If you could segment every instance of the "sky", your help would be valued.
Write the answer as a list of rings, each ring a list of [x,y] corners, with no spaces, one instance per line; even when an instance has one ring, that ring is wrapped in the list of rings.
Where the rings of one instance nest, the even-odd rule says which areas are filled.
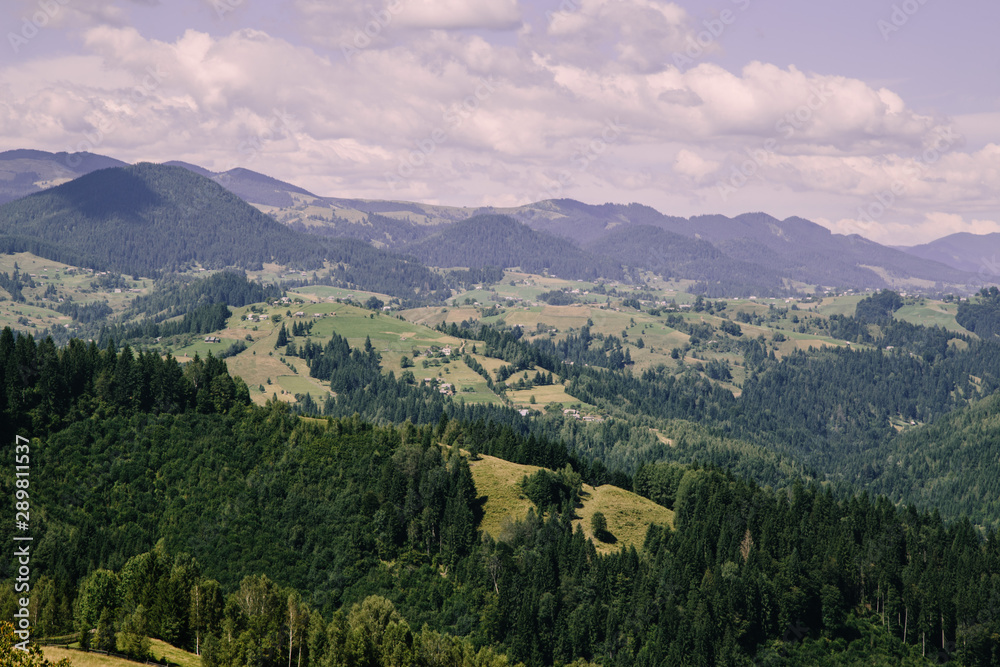
[[[1000,232],[1000,13],[996,0],[841,0],[835,3],[748,0],[377,0],[357,3],[309,0],[3,0],[0,15],[0,150],[90,151],[130,162],[184,160],[217,171],[244,166],[327,196],[404,200],[461,206],[511,206],[564,196],[592,204],[639,202],[671,215],[768,213],[780,219],[798,215],[845,234],[857,234],[890,245],[915,245],[956,232]]]

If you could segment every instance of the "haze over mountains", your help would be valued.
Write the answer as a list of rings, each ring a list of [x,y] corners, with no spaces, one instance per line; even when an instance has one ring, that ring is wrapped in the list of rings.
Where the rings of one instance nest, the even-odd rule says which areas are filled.
[[[310,247],[301,258],[318,257],[314,236],[361,240],[373,246],[408,254],[431,266],[518,266],[534,272],[545,270],[565,278],[636,280],[640,270],[696,281],[698,291],[715,296],[783,293],[811,286],[877,289],[886,287],[968,291],[981,285],[988,274],[1000,273],[995,264],[984,260],[984,252],[1000,251],[1000,234],[981,237],[962,233],[913,248],[889,248],[856,235],[844,236],[797,216],[780,221],[764,213],[748,213],[732,218],[719,215],[694,216],[690,219],[666,215],[641,204],[590,205],[568,199],[548,200],[511,208],[469,208],[318,196],[300,187],[240,167],[220,174],[183,161],[142,167],[143,175],[181,168],[197,178],[184,183],[214,200],[197,212],[184,202],[186,195],[174,198],[171,215],[153,214],[155,193],[141,203],[121,175],[125,163],[99,155],[20,150],[0,153],[0,202],[9,201],[59,185],[101,169],[117,168],[119,175],[84,180],[81,185],[52,190],[58,198],[0,206],[0,233],[56,243],[66,255],[70,242],[64,232],[90,230],[86,236],[107,234],[106,219],[93,218],[85,209],[139,216],[147,224],[168,220],[177,228],[157,227],[161,242],[175,234],[178,242],[204,243],[205,225],[189,224],[201,217],[214,221],[211,244],[241,239],[252,243],[284,239],[269,251],[274,258],[302,242]],[[236,219],[256,225],[256,233],[239,226],[220,229]],[[275,218],[293,233],[285,236],[268,223]],[[97,248],[87,246],[73,250],[91,257]],[[196,256],[190,252],[171,258],[182,263]],[[208,189],[196,182],[213,181],[222,188]],[[269,215],[258,217],[243,201]],[[252,253],[255,261],[267,261],[264,253]],[[55,227],[38,227],[43,217]],[[241,199],[226,197],[223,188]],[[240,211],[234,217],[221,211]]]
[[[441,278],[420,264],[354,239],[319,239],[282,225],[209,179],[181,167],[142,163],[131,166],[100,169],[71,181],[0,206],[0,252],[27,251],[48,259],[96,269],[147,276],[195,268],[217,269],[232,266],[253,269],[269,262],[316,271],[327,261],[336,265],[328,274],[333,279],[404,298],[430,298],[445,287]]]
[[[1000,291],[986,289],[956,303],[955,292],[977,275],[854,237],[838,236],[802,218],[779,220],[762,213],[677,219],[643,206],[552,200],[509,209],[477,209],[327,198],[243,168],[220,174],[182,163],[111,165],[71,178],[56,165],[37,164],[9,179],[29,194],[0,205],[0,428],[33,457],[31,503],[44,520],[33,526],[36,638],[77,637],[79,645],[149,661],[152,638],[207,665],[281,667],[301,655],[301,667],[335,664],[525,667],[661,664],[921,664],[992,665],[1000,663],[1000,499]],[[859,288],[879,282],[918,286],[925,293],[840,293],[785,299],[826,286]],[[8,541],[25,535],[27,520],[0,528]],[[24,153],[8,162],[24,167],[46,155]],[[788,619],[804,630],[791,643]],[[78,271],[53,259],[106,272]]]
[[[948,265],[963,271],[975,273],[985,277],[1000,276],[1000,233],[994,233],[979,235],[967,233],[956,233],[929,243],[902,249],[908,253],[918,257]]]

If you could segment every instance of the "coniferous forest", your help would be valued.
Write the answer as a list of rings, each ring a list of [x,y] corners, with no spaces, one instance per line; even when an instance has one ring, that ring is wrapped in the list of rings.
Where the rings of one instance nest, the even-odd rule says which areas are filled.
[[[888,290],[861,296],[846,310],[821,317],[696,298],[687,312],[657,297],[625,259],[637,251],[693,276],[695,292],[786,294],[781,277],[743,264],[695,275],[690,268],[719,254],[706,244],[648,227],[619,233],[590,253],[503,216],[484,215],[395,244],[450,270],[435,270],[356,240],[307,237],[231,200],[232,195],[180,168],[141,165],[105,171],[0,207],[0,246],[106,269],[73,299],[46,274],[0,271],[0,286],[19,309],[46,305],[72,323],[0,332],[0,437],[31,442],[31,487],[2,470],[0,493],[30,497],[33,583],[29,608],[36,637],[70,638],[79,648],[150,659],[153,639],[193,652],[204,666],[525,665],[1000,664],[1000,465],[995,452],[1000,364],[995,287],[959,304],[950,329],[897,316],[917,301]],[[527,300],[496,296],[499,283],[520,291],[549,271],[572,277],[612,276],[635,284],[545,287],[524,292],[556,316],[576,307],[617,312],[628,327],[613,332],[591,320],[562,331],[539,320],[534,330],[504,321]],[[428,333],[462,343],[449,353],[413,348],[433,377],[418,383],[407,355],[393,372],[374,342],[404,307],[441,317]],[[618,544],[601,512],[584,511],[583,488],[619,487],[669,514],[671,521],[642,522],[638,541]],[[509,484],[528,508],[486,531],[491,493],[472,473],[484,457],[536,470]],[[323,390],[286,401],[229,373],[228,358],[254,355]],[[89,225],[98,219],[117,244],[61,243],[53,225]],[[222,216],[197,252],[171,234],[208,209]],[[454,360],[487,388],[491,401],[467,401],[445,382]],[[667,327],[687,343],[644,364],[646,328]],[[838,343],[777,351],[783,327],[762,328],[765,318]],[[296,256],[296,283],[254,281],[244,271]],[[6,620],[19,608],[14,560],[1,563],[0,612]],[[152,290],[112,306],[107,298],[139,283],[119,271],[154,274]],[[465,298],[467,319],[445,317],[452,288],[478,294],[489,306]],[[291,288],[373,290],[359,297],[315,296],[309,307]],[[223,330],[239,331],[222,346],[214,335],[181,362],[168,353]],[[317,304],[344,313],[322,337],[313,331],[327,314],[296,312]],[[94,192],[124,182],[137,186],[109,209]],[[166,223],[153,237],[126,227],[137,218]],[[0,622],[0,656],[10,655],[13,628]],[[566,397],[534,410],[536,390]],[[196,265],[225,268],[217,273],[171,272]],[[9,544],[17,534],[16,523],[0,530]],[[16,654],[23,664],[42,664],[42,657]],[[237,236],[256,238],[232,253]],[[516,260],[532,277],[507,269]]]
[[[675,512],[675,524],[651,527],[643,546],[601,555],[572,523],[573,504],[546,501],[495,539],[478,531],[482,502],[459,446],[475,439],[486,453],[595,475],[557,440],[498,425],[489,414],[476,421],[441,411],[395,425],[354,416],[301,419],[279,401],[253,407],[246,386],[212,356],[184,365],[155,354],[73,341],[63,348],[4,330],[0,338],[0,395],[5,439],[31,432],[34,464],[46,482],[32,487],[34,506],[47,508],[34,520],[35,615],[42,634],[78,633],[81,643],[99,648],[115,640],[137,657],[148,651],[148,636],[199,652],[205,665],[474,664],[562,664],[591,661],[607,665],[700,664],[813,664],[837,657],[873,664],[925,664],[926,660],[985,666],[1000,661],[1000,538],[994,529],[981,534],[967,519],[944,521],[940,514],[865,494],[845,496],[802,481],[776,492],[709,465],[658,463],[614,479]],[[348,350],[336,339],[312,357],[315,374],[335,381],[342,365],[375,366],[374,350]],[[518,342],[485,335],[489,345],[513,353]],[[3,614],[14,611],[11,589],[4,587]]]
[[[0,68],[0,518],[0,667],[1000,667],[1000,155],[997,54],[1000,2],[971,2],[975,15],[926,0],[838,3],[665,0],[0,0],[9,53]]]

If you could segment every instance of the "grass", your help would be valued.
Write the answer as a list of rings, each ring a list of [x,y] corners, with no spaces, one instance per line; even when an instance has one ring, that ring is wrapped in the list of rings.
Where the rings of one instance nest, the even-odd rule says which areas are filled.
[[[899,309],[894,315],[895,319],[903,320],[917,325],[930,326],[939,326],[949,331],[965,334],[970,334],[967,330],[957,323],[956,318],[958,308],[957,304],[952,304],[940,302],[926,301],[922,304],[906,305]]]
[[[651,524],[674,526],[674,512],[647,499],[615,486],[605,485],[596,488],[584,485],[583,506],[576,511],[580,518],[573,523],[581,526],[586,537],[594,540],[598,552],[605,553],[615,551],[623,547],[634,546],[641,550],[648,529]],[[615,539],[607,543],[596,539],[591,530],[591,518],[597,512],[601,512],[606,517],[608,533]]]
[[[508,396],[514,403],[540,410],[550,403],[554,402],[561,403],[564,408],[578,403],[585,412],[593,407],[566,393],[564,385],[554,384],[552,385],[540,385],[528,390],[508,391]],[[516,381],[521,375],[513,376],[510,381]],[[534,403],[530,402],[533,395],[536,399]],[[534,377],[534,372],[529,372],[529,377]]]
[[[853,316],[856,309],[857,303],[867,296],[866,294],[859,294],[825,298],[816,306],[814,311],[826,316],[837,314],[838,315],[848,315]]]
[[[586,325],[588,320],[594,316],[595,307],[586,305],[554,306],[547,305],[543,306],[533,306],[525,310],[510,311],[510,315],[504,318],[509,325],[520,325],[527,331],[531,332],[536,330],[538,323],[553,326],[561,331],[573,328],[580,328]]]
[[[443,323],[449,324],[454,323],[459,323],[465,319],[480,320],[478,311],[469,306],[459,308],[453,307],[434,306],[417,308],[401,311],[401,315],[409,322],[428,327],[435,327]]]
[[[163,658],[182,667],[201,667],[202,664],[201,657],[193,653],[177,648],[158,639],[151,639],[151,653],[158,658]]]
[[[476,487],[480,497],[485,497],[484,514],[480,528],[495,537],[499,538],[504,522],[523,519],[534,505],[520,491],[518,484],[522,477],[538,472],[539,467],[512,463],[490,456],[483,455],[479,461],[470,461],[470,467]]]
[[[459,351],[465,341],[416,323],[400,319],[397,316],[324,300],[307,303],[278,304],[269,307],[257,304],[258,315],[266,316],[267,320],[250,322],[242,319],[251,311],[251,307],[234,308],[226,329],[212,334],[222,339],[222,343],[204,343],[205,334],[193,337],[190,343],[168,349],[183,362],[197,353],[203,356],[210,351],[216,354],[249,335],[252,339],[244,352],[225,360],[230,373],[243,379],[250,388],[253,401],[261,405],[274,396],[288,402],[295,402],[294,394],[308,394],[320,403],[329,393],[329,387],[309,376],[309,370],[304,360],[284,354],[286,348],[274,348],[281,325],[290,332],[292,323],[303,322],[312,323],[311,335],[294,337],[295,344],[301,347],[307,340],[323,346],[334,333],[345,337],[353,348],[363,348],[367,339],[381,356],[383,372],[392,372],[398,377],[403,372],[402,359],[405,355],[413,361],[411,370],[418,381],[430,377],[456,386],[455,398],[470,403],[502,403],[501,399],[488,388],[483,378],[473,371],[459,358],[433,360],[427,369],[422,366],[430,349],[449,347]],[[501,364],[478,355],[473,355],[491,371]],[[288,311],[306,313],[304,318],[288,317]],[[271,320],[272,314],[282,317],[277,324]],[[460,391],[471,386],[472,392]],[[258,389],[262,385],[266,388],[263,393]],[[324,290],[337,289],[320,286]],[[312,317],[318,313],[324,317]]]
[[[384,294],[322,285],[312,285],[304,287],[289,289],[289,296],[297,295],[310,300],[318,302],[339,298],[344,299],[349,298],[356,301],[365,302],[370,296],[375,296],[384,302],[388,302],[392,298]]]
[[[322,385],[319,380],[309,377],[305,377],[298,375],[283,375],[277,377],[277,385],[293,395],[298,394],[311,394],[313,398],[324,397],[330,393],[329,388]],[[304,361],[296,358],[293,362],[298,361],[297,367],[304,364]]]
[[[674,525],[674,512],[628,491],[609,485],[604,485],[596,488],[585,484],[581,498],[582,504],[576,511],[578,517],[573,523],[581,526],[588,539],[593,537],[590,527],[591,518],[598,510],[606,516],[608,531],[615,539],[612,544],[594,540],[597,551],[607,553],[631,546],[641,549],[650,524]],[[505,524],[524,518],[534,505],[520,491],[518,484],[523,477],[538,471],[539,467],[512,463],[489,456],[482,456],[481,460],[469,462],[477,490],[481,497],[485,497],[484,512],[481,529],[496,537],[501,537]]]
[[[124,659],[92,652],[86,652],[58,647],[42,647],[43,653],[46,659],[53,662],[63,659],[68,659],[74,667],[133,667],[138,664],[144,664]],[[150,639],[151,651],[154,661],[162,664],[168,662],[184,667],[201,667],[202,662],[200,656],[175,647],[157,639]]]
[[[31,277],[36,286],[22,288],[25,304],[11,301],[7,292],[0,288],[0,327],[9,326],[35,335],[46,328],[69,326],[72,331],[75,327],[70,318],[55,311],[60,299],[72,299],[80,305],[96,301],[106,301],[115,313],[123,312],[137,294],[129,289],[137,289],[144,293],[149,291],[152,280],[133,280],[126,276],[126,288],[116,294],[113,290],[102,289],[94,290],[89,286],[97,277],[92,271],[41,258],[28,253],[16,253],[7,255],[0,254],[0,271],[13,275],[16,265],[23,277]],[[44,293],[50,285],[56,290],[55,298],[45,298]]]

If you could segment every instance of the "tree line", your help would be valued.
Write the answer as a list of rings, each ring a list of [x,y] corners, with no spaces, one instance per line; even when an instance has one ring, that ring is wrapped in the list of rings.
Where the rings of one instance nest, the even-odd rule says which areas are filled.
[[[653,466],[616,481],[674,509],[675,525],[650,528],[644,546],[601,556],[573,523],[572,489],[594,472],[578,469],[566,448],[494,422],[464,422],[441,416],[436,424],[376,426],[358,417],[303,421],[277,400],[255,408],[237,388],[229,399],[223,364],[208,358],[183,367],[168,359],[142,373],[132,352],[74,344],[62,350],[5,332],[0,338],[5,423],[33,436],[34,476],[43,480],[32,503],[47,510],[36,525],[35,573],[51,580],[51,595],[39,597],[38,618],[100,640],[116,632],[140,642],[144,632],[200,650],[209,664],[288,664],[338,664],[338,660],[390,665],[420,655],[426,639],[464,660],[480,656],[539,665],[587,660],[609,665],[745,663],[780,644],[791,626],[801,633],[803,652],[822,645],[835,652],[854,651],[878,665],[947,655],[959,664],[989,664],[997,659],[1000,624],[992,602],[1000,595],[1000,540],[992,529],[982,537],[965,518],[946,524],[938,515],[863,495],[838,498],[826,487],[799,484],[781,492],[763,488],[708,466]],[[530,491],[545,505],[495,536],[480,532],[481,499],[461,449],[481,444],[495,455],[569,471],[557,480],[540,478]],[[363,637],[385,637],[363,624],[350,625],[350,615],[367,604],[379,618],[395,619],[389,605],[371,596],[384,597],[405,621],[377,649]],[[192,595],[198,586],[214,610],[192,622]],[[46,420],[40,409],[67,395],[60,419]],[[315,634],[295,620],[318,611]],[[9,609],[11,587],[4,585],[0,608]]]

